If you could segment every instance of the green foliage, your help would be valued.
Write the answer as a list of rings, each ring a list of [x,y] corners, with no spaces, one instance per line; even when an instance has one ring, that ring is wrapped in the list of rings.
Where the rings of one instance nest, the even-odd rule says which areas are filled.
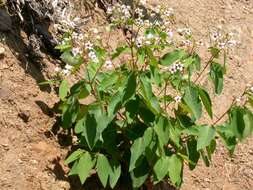
[[[60,108],[63,128],[72,130],[78,139],[79,149],[75,151],[67,158],[65,163],[72,166],[69,175],[78,175],[83,184],[90,175],[91,171],[95,171],[104,188],[113,188],[122,181],[131,180],[132,189],[141,188],[148,180],[155,184],[163,180],[167,180],[176,187],[180,187],[183,181],[183,168],[186,163],[192,171],[201,157],[209,167],[212,155],[216,148],[216,139],[220,138],[230,152],[234,151],[236,144],[252,134],[253,128],[253,114],[247,106],[253,104],[253,98],[252,93],[248,93],[248,101],[239,107],[233,102],[230,108],[217,120],[212,123],[201,125],[199,121],[202,117],[205,109],[210,118],[213,119],[213,104],[208,91],[199,83],[196,73],[203,68],[201,75],[206,68],[210,68],[209,75],[214,85],[215,94],[222,94],[225,67],[216,62],[222,53],[220,49],[213,47],[209,48],[212,57],[204,67],[201,62],[201,58],[193,48],[180,48],[174,47],[166,41],[166,33],[159,27],[154,26],[145,30],[144,35],[157,35],[160,40],[158,46],[153,39],[140,47],[135,45],[137,40],[134,36],[127,40],[125,45],[121,45],[111,52],[102,46],[94,46],[92,50],[87,50],[95,59],[91,60],[86,64],[85,73],[82,79],[70,86],[66,80],[62,81],[59,88],[59,96],[61,101]],[[82,64],[83,60],[80,55],[74,56],[71,52],[71,43],[56,47],[63,53],[61,58],[65,63],[76,66]],[[116,60],[123,54],[127,54],[129,59],[124,60],[117,68],[105,69],[106,60]],[[84,98],[93,98],[92,102],[88,104],[81,103]],[[129,19],[128,25],[134,24],[134,20]],[[227,120],[223,120],[225,115],[229,115]],[[219,120],[224,122],[219,124]]]

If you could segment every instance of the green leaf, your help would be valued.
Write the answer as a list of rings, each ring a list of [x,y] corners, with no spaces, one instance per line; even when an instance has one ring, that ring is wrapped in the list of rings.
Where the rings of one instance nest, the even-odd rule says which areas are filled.
[[[116,50],[112,55],[112,60],[113,60],[123,53],[124,52],[129,50],[129,47],[127,46],[124,46],[116,48]]]
[[[169,170],[168,165],[170,164],[170,160],[169,157],[160,157],[160,158],[155,164],[153,169],[156,176],[156,183],[162,181],[166,175],[167,175]]]
[[[217,94],[221,94],[221,93],[223,89],[223,81],[224,69],[220,64],[213,62],[211,65],[210,72],[209,74],[214,84],[215,88],[215,93]]]
[[[219,49],[215,47],[210,47],[209,50],[210,52],[214,58],[218,58],[220,54],[220,49]]]
[[[71,52],[69,51],[65,51],[61,56],[60,58],[63,59],[61,60],[67,64],[75,66],[80,65],[84,62],[82,57],[80,56],[73,56]]]
[[[169,158],[168,165],[169,175],[171,182],[178,187],[180,187],[182,182],[182,175],[183,163],[182,159],[178,156],[174,154],[170,157]]]
[[[193,116],[197,119],[199,119],[201,117],[202,113],[202,107],[201,102],[199,98],[198,88],[197,90],[197,88],[192,86],[189,86],[185,88],[185,94],[183,99],[184,101],[191,110],[193,114]]]
[[[71,170],[69,174],[70,175],[78,175],[82,184],[86,181],[87,178],[90,174],[91,169],[94,167],[94,163],[90,154],[88,153],[90,152],[86,152],[78,159],[80,160],[76,161]]]
[[[242,140],[251,135],[253,130],[253,116],[252,112],[247,109],[248,108],[243,108],[236,106],[232,108],[229,113],[230,118],[230,122],[229,124],[235,136],[240,140]]]
[[[119,77],[118,73],[115,72],[106,76],[105,77],[101,82],[99,85],[100,90],[105,91],[112,86],[118,81]]]
[[[212,104],[209,94],[203,89],[204,88],[199,87],[198,88],[200,97],[205,108],[211,119],[212,117],[213,119]]]
[[[107,182],[109,178],[109,176],[112,171],[111,166],[108,160],[105,155],[99,154],[97,160],[96,170],[99,178],[104,188],[107,186]]]
[[[189,166],[190,170],[193,170],[195,168],[200,157],[200,155],[198,151],[197,150],[197,141],[195,139],[191,138],[191,139],[187,141],[187,149],[188,157],[191,162],[190,164],[189,162]]]
[[[157,122],[154,127],[154,129],[158,137],[159,142],[162,147],[167,144],[170,138],[170,131],[171,125],[167,118],[161,117],[160,116]]]
[[[131,98],[135,95],[137,83],[136,82],[136,74],[133,72],[132,71],[129,75],[129,78],[128,76],[127,81],[125,87],[123,91],[123,97],[122,101],[123,105],[125,103]]]
[[[215,133],[216,131],[214,127],[203,125],[205,126],[199,126],[198,128],[199,132],[198,130],[199,135],[198,133],[197,146],[197,150],[200,150],[208,146],[215,137]]]
[[[65,162],[63,163],[68,164],[78,159],[84,152],[84,150],[79,149],[75,151],[65,160]]]
[[[225,124],[223,125],[215,127],[217,128],[217,132],[219,135],[221,139],[221,140],[225,146],[229,151],[231,155],[234,152],[236,144],[237,144],[236,138],[229,124]]]
[[[211,161],[211,157],[214,152],[216,148],[216,143],[215,139],[213,139],[210,144],[210,145],[206,147],[207,155],[209,160]]]
[[[113,160],[110,161],[111,168],[111,172],[109,177],[110,187],[113,189],[116,185],[118,181],[121,174],[121,166],[117,161]]]
[[[143,159],[143,160],[139,166],[133,170],[130,174],[132,180],[132,184],[133,188],[138,188],[142,186],[145,182],[147,179],[149,175],[149,166],[147,161],[145,160],[147,159]]]
[[[136,139],[131,147],[130,152],[131,150],[131,156],[130,160],[129,171],[132,171],[135,167],[136,169],[136,164],[138,160],[139,159],[140,159],[145,149],[143,145],[143,139],[141,138],[137,138],[139,139]]]
[[[174,62],[179,60],[188,55],[187,54],[184,50],[177,50],[179,49],[175,50],[171,52],[166,54],[161,58],[160,63],[161,65],[168,66],[174,63]]]
[[[63,80],[60,85],[59,90],[59,96],[62,101],[64,101],[68,94],[69,87],[68,86],[68,82],[65,80]]]
[[[88,113],[85,119],[83,132],[82,135],[83,136],[84,136],[88,145],[90,149],[91,150],[92,150],[96,143],[98,139],[97,129],[97,125],[98,125],[94,114],[92,114]]]
[[[154,95],[152,91],[152,87],[150,81],[146,76],[142,75],[140,78],[141,82],[141,94],[144,99],[145,103],[150,110],[155,114],[159,114],[160,112],[160,106],[159,102],[155,96]]]

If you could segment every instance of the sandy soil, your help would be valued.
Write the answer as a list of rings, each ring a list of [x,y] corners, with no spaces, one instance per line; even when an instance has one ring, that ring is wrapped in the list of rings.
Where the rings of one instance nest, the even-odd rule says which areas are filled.
[[[66,190],[70,189],[75,190],[80,189],[74,185],[72,179],[70,184],[66,176],[67,168],[63,165],[63,161],[69,150],[66,145],[70,140],[68,136],[62,133],[55,135],[53,133],[56,129],[57,125],[57,121],[50,109],[58,100],[54,89],[40,88],[37,83],[42,81],[49,77],[55,66],[52,60],[45,58],[43,67],[28,60],[24,54],[24,44],[14,36],[0,33],[0,39],[6,38],[6,42],[0,42],[0,46],[5,47],[5,54],[3,58],[0,58],[0,173],[0,190]],[[249,0],[180,0],[174,1],[170,0],[162,1],[157,1],[153,0],[152,3],[156,4],[160,3],[175,9],[177,17],[177,23],[182,26],[184,22],[193,29],[194,34],[205,40],[210,27],[219,25],[223,25],[230,30],[237,32],[240,36],[240,46],[234,50],[233,56],[229,57],[229,66],[225,84],[225,90],[221,96],[217,97],[213,97],[217,103],[215,109],[218,115],[224,112],[230,104],[233,97],[238,95],[248,82],[253,82],[253,1]],[[194,189],[195,190],[251,190],[253,187],[253,138],[251,138],[239,145],[233,157],[228,159],[226,150],[221,146],[219,146],[214,156],[212,165],[207,169],[201,162],[195,171],[190,172],[186,169],[184,183],[182,190]],[[208,85],[203,77],[202,83]]]

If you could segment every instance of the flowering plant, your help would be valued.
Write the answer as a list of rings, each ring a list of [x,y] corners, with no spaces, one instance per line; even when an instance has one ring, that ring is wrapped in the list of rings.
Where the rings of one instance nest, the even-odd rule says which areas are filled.
[[[132,188],[138,188],[150,182],[156,184],[165,179],[171,184],[177,187],[181,186],[184,165],[188,165],[192,171],[201,157],[208,167],[216,147],[216,138],[220,138],[229,151],[233,152],[237,143],[252,134],[253,126],[253,115],[249,107],[253,105],[253,88],[248,86],[240,96],[240,101],[235,99],[227,110],[220,116],[213,118],[212,101],[206,88],[200,84],[200,77],[208,70],[208,74],[216,95],[221,94],[223,89],[223,79],[226,72],[226,60],[221,65],[221,55],[225,59],[229,48],[236,43],[230,34],[223,33],[220,29],[212,35],[212,42],[209,48],[210,58],[204,65],[197,51],[203,43],[195,40],[189,28],[182,28],[177,30],[173,29],[174,17],[173,9],[165,9],[161,7],[143,9],[144,1],[138,1],[130,5],[117,4],[108,8],[107,14],[111,22],[110,29],[122,29],[125,39],[125,43],[112,50],[99,38],[93,44],[84,38],[92,39],[88,34],[80,36],[72,33],[65,35],[63,43],[57,47],[63,52],[61,58],[67,65],[61,74],[65,75],[75,71],[86,62],[84,77],[69,88],[67,80],[62,81],[59,88],[59,95],[61,100],[62,122],[63,128],[72,130],[78,139],[78,149],[67,158],[66,164],[71,164],[71,169],[69,175],[78,175],[83,184],[92,173],[98,176],[103,186],[113,188],[118,184],[128,181]],[[209,124],[199,122],[205,110],[212,120]],[[84,41],[85,47],[80,46]],[[98,34],[98,30],[92,32]]]

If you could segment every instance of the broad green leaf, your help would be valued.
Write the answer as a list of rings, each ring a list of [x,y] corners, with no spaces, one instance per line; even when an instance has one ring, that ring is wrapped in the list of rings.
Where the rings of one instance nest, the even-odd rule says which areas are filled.
[[[119,77],[118,73],[115,72],[111,74],[106,76],[101,82],[99,85],[99,88],[103,91],[105,91],[112,86],[118,81]]]
[[[70,175],[78,175],[82,184],[86,181],[87,178],[90,174],[91,169],[94,167],[94,163],[90,154],[88,153],[90,152],[85,152],[74,164],[69,174]]]
[[[80,55],[76,56],[73,56],[71,52],[69,51],[65,51],[61,56],[60,58],[63,59],[61,60],[67,64],[75,66],[81,65],[84,61],[82,57]]]
[[[111,166],[108,160],[105,155],[99,154],[97,159],[96,170],[99,178],[104,188],[107,186],[107,182],[109,178],[110,173],[112,172],[111,170]]]
[[[65,80],[63,80],[60,85],[59,90],[59,96],[62,101],[64,101],[68,94],[69,89],[68,82]]]
[[[245,108],[238,107],[236,106],[231,109],[229,113],[230,118],[230,122],[229,124],[235,136],[240,140],[242,140],[252,134],[253,128],[253,116],[252,112]]]
[[[160,63],[161,65],[168,66],[174,63],[174,62],[179,60],[188,55],[187,54],[184,50],[175,50],[171,52],[166,54],[161,58]]]
[[[74,130],[76,134],[82,133],[84,129],[84,123],[86,118],[82,118],[84,119],[81,119],[76,123],[75,128]]]
[[[87,97],[90,93],[90,91],[87,87],[84,81],[79,81],[79,82],[73,85],[70,90],[70,94],[73,96],[77,96],[79,99],[83,99]]]
[[[215,93],[217,94],[221,94],[221,93],[223,89],[223,81],[224,69],[220,64],[213,62],[211,65],[210,72],[209,74],[214,84],[215,88]]]
[[[215,139],[213,139],[210,144],[210,145],[206,147],[207,155],[209,160],[211,161],[211,157],[214,152],[216,148],[216,143]]]
[[[158,137],[159,143],[160,143],[162,147],[163,146],[167,144],[170,138],[170,131],[171,125],[167,118],[161,117],[160,116],[154,127],[154,129]]]
[[[209,94],[202,88],[200,87],[198,88],[200,97],[205,108],[210,117],[213,118],[212,105],[212,104]]]
[[[218,58],[220,54],[220,49],[219,49],[215,47],[210,47],[209,50],[210,52],[214,58]]]
[[[84,125],[84,129],[82,135],[83,136],[84,136],[88,145],[90,149],[91,150],[92,150],[96,143],[98,139],[98,135],[97,132],[98,134],[97,127],[98,123],[97,122],[94,114],[92,114],[88,113],[85,119]]]
[[[140,48],[142,49],[138,49],[137,55],[138,59],[138,61],[140,64],[144,64],[145,60],[145,55],[146,57],[145,50],[146,49]]]
[[[169,175],[171,182],[178,187],[180,187],[182,183],[182,174],[183,164],[183,160],[178,156],[174,154],[170,157],[169,158],[168,165]]]
[[[236,144],[237,144],[236,138],[234,134],[232,129],[229,124],[225,124],[223,125],[215,127],[217,128],[217,132],[219,135],[221,139],[221,140],[227,149],[229,150],[230,154],[232,154],[234,152]]]
[[[111,96],[111,101],[109,102],[108,109],[108,115],[110,116],[114,116],[120,108],[122,106],[121,102],[123,95],[121,92],[119,92],[116,94],[112,97]]]
[[[75,121],[76,121],[78,114],[79,108],[79,104],[76,98],[72,97],[68,98],[67,102],[64,103],[63,107],[62,120],[62,124],[63,128],[70,128]]]
[[[205,126],[199,126],[198,128],[199,132],[197,142],[197,150],[200,150],[208,146],[215,137],[215,133],[216,131],[214,127],[203,125]]]
[[[128,79],[127,77],[127,83],[126,81],[125,87],[123,91],[123,96],[122,101],[123,105],[125,103],[131,98],[135,95],[136,91],[136,85],[137,87],[136,78],[136,74],[133,72],[132,71],[129,75]]]
[[[195,168],[200,157],[200,155],[198,151],[197,150],[197,141],[195,139],[191,138],[191,139],[187,141],[187,151],[188,157],[191,162],[190,164],[189,162],[189,166],[190,170],[193,170]]]
[[[126,51],[129,51],[129,47],[127,46],[124,46],[116,48],[116,50],[112,55],[112,60],[113,60],[119,56]]]
[[[138,188],[142,186],[145,182],[147,179],[149,175],[149,166],[147,161],[145,160],[147,159],[143,159],[143,160],[139,166],[132,171],[131,171],[130,175],[132,180],[132,184],[133,188]]]
[[[152,87],[150,81],[146,76],[142,75],[140,78],[141,82],[141,94],[143,97],[145,101],[145,103],[150,110],[155,114],[159,114],[160,112],[160,106],[159,102],[155,96],[154,95],[152,91]]]
[[[84,152],[84,150],[79,149],[75,151],[65,160],[65,162],[63,163],[68,164],[78,159]]]
[[[170,161],[169,157],[160,157],[160,158],[155,164],[153,169],[156,176],[156,183],[159,182],[164,179],[164,177],[168,174],[169,168]]]
[[[183,100],[184,100],[184,101],[191,110],[193,115],[196,119],[199,119],[201,117],[202,113],[202,107],[201,102],[199,98],[198,88],[197,90],[197,88],[192,86],[189,86],[185,88],[185,92]]]
[[[87,178],[90,174],[91,169],[94,167],[94,161],[93,163],[91,155],[87,152],[86,152],[81,156],[83,157],[80,157],[78,168],[78,175],[82,184],[84,184],[84,182],[85,182]]]
[[[200,150],[200,154],[202,159],[203,160],[205,165],[208,167],[210,166],[210,160],[209,160],[207,155],[206,154],[204,150]]]
[[[113,189],[116,185],[118,181],[121,174],[121,166],[117,161],[113,160],[110,161],[111,168],[111,172],[109,177],[110,187]]]
[[[139,139],[136,139],[132,145],[130,150],[131,152],[131,156],[130,160],[129,171],[132,171],[136,166],[136,162],[137,164],[138,159],[140,159],[145,149],[143,145],[143,139],[141,138],[137,138]]]

